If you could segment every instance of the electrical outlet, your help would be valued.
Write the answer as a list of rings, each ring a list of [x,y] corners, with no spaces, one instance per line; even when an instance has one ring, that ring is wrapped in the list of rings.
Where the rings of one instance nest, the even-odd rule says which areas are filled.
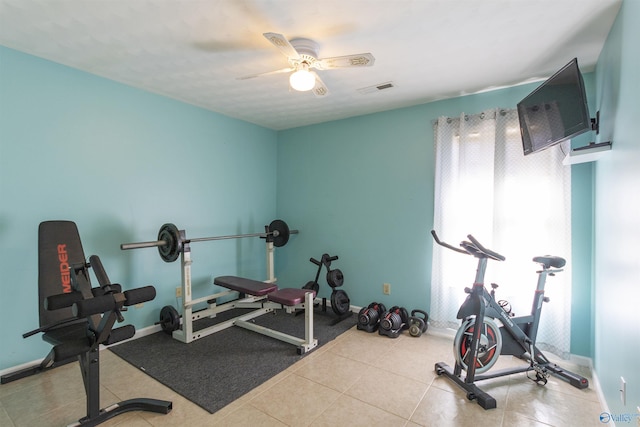
[[[137,309],[139,309],[143,307],[144,305],[144,303],[137,303],[139,304],[135,304],[134,307]]]
[[[182,297],[182,287],[176,287],[176,298],[178,298]]]
[[[388,283],[384,283],[383,286],[383,294],[388,295],[390,295],[391,291],[391,285]]]
[[[624,378],[622,377],[620,377],[620,398],[623,405],[626,405],[626,382]]]

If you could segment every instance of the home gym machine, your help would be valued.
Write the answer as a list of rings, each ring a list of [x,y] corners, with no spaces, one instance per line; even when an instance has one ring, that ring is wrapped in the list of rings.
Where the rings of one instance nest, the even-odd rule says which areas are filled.
[[[71,221],[43,221],[38,227],[38,292],[40,327],[23,335],[23,339],[43,332],[42,339],[53,346],[49,353],[40,364],[5,375],[1,379],[3,384],[46,371],[77,360],[82,376],[86,398],[86,415],[77,421],[76,426],[94,426],[126,412],[135,411],[144,411],[166,414],[172,411],[172,402],[147,398],[134,398],[115,403],[101,409],[100,405],[105,403],[100,395],[100,346],[114,344],[133,337],[136,329],[132,324],[114,328],[116,323],[124,322],[124,313],[128,308],[154,299],[156,294],[154,286],[146,286],[125,291],[120,284],[111,283],[98,256],[92,254],[87,263],[76,224]],[[90,276],[91,270],[99,283],[99,287],[92,287]],[[61,399],[72,399],[65,391]]]
[[[327,269],[326,278],[326,282],[332,289],[330,300],[332,310],[338,317],[333,325],[347,318],[352,315],[350,308],[350,299],[345,291],[337,288],[342,286],[344,282],[344,277],[341,269],[331,269],[331,262],[338,260],[338,256],[331,256],[325,253],[322,256],[320,261],[310,257],[310,262],[314,264],[318,267],[314,281],[309,281],[303,287],[303,289],[312,290],[317,293],[319,289],[319,278],[323,267]],[[322,311],[326,313],[326,298],[322,298]]]
[[[435,370],[438,375],[444,375],[465,390],[469,400],[475,400],[484,409],[496,408],[496,400],[477,386],[477,381],[523,372],[527,372],[527,377],[541,385],[546,385],[549,374],[554,374],[566,381],[576,388],[583,389],[588,387],[588,379],[566,370],[548,360],[544,354],[536,347],[536,340],[543,302],[548,302],[548,298],[544,297],[546,277],[561,272],[566,260],[556,256],[534,256],[533,261],[541,265],[542,269],[537,272],[538,278],[530,316],[511,317],[495,299],[495,288],[489,293],[484,285],[484,276],[488,260],[504,261],[505,257],[484,247],[471,235],[467,236],[469,240],[460,243],[461,249],[441,241],[432,229],[432,236],[437,244],[446,248],[479,259],[473,287],[464,289],[468,295],[459,309],[457,316],[461,323],[454,340],[455,365],[453,369],[443,362],[435,363]],[[512,355],[528,362],[527,366],[504,369],[489,374],[479,375],[489,370],[495,363],[500,355]],[[466,377],[461,376],[462,370],[466,370]],[[496,319],[503,325],[498,327]],[[536,376],[528,376],[531,371]]]
[[[239,326],[298,346],[298,353],[307,352],[317,346],[317,341],[313,337],[313,300],[316,292],[309,292],[302,289],[278,289],[274,272],[274,248],[283,246],[288,243],[291,234],[298,234],[298,230],[291,230],[283,220],[275,220],[265,227],[264,233],[243,234],[186,239],[186,232],[169,223],[161,227],[156,241],[121,244],[121,250],[157,247],[162,261],[172,262],[181,256],[181,268],[182,315],[171,305],[162,308],[160,314],[160,324],[163,330],[179,341],[188,343],[232,326]],[[191,267],[191,243],[208,241],[243,238],[256,237],[264,238],[266,242],[266,260],[267,278],[264,282],[233,276],[223,276],[214,278],[214,284],[228,289],[223,291],[196,299],[192,298]],[[295,337],[256,325],[251,319],[281,308],[290,313],[300,310],[305,311],[305,339]],[[198,330],[194,329],[194,322],[208,317],[213,319],[218,314],[235,308],[254,309],[248,313]],[[216,304],[222,298],[231,300],[222,304]],[[208,304],[206,308],[195,309],[196,305]]]

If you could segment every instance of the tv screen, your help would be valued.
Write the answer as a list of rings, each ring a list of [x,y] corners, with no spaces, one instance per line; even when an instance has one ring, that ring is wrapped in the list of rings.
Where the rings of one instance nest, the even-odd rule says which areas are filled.
[[[577,59],[575,58],[543,83],[539,87],[517,104],[518,113],[524,153],[526,155],[543,150],[592,129],[591,120],[588,109],[583,79],[578,66]]]

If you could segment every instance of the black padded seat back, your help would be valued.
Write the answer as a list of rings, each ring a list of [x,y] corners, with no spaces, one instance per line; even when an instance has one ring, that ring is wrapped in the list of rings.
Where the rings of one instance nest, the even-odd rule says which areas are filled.
[[[85,257],[78,230],[74,221],[46,221],[39,224],[38,243],[39,256],[38,260],[39,320],[41,327],[74,317],[70,307],[49,311],[45,309],[44,302],[45,298],[54,295],[72,292],[70,266],[85,264]],[[84,273],[79,273],[77,278],[79,287],[85,298],[91,297],[91,285],[88,277]]]

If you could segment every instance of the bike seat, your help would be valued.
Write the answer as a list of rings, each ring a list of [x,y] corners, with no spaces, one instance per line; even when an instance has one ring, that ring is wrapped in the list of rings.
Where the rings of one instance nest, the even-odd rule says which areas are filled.
[[[552,267],[557,268],[561,268],[566,265],[566,261],[563,257],[555,256],[545,255],[547,256],[538,256],[533,258],[533,261],[541,264],[547,269]]]

